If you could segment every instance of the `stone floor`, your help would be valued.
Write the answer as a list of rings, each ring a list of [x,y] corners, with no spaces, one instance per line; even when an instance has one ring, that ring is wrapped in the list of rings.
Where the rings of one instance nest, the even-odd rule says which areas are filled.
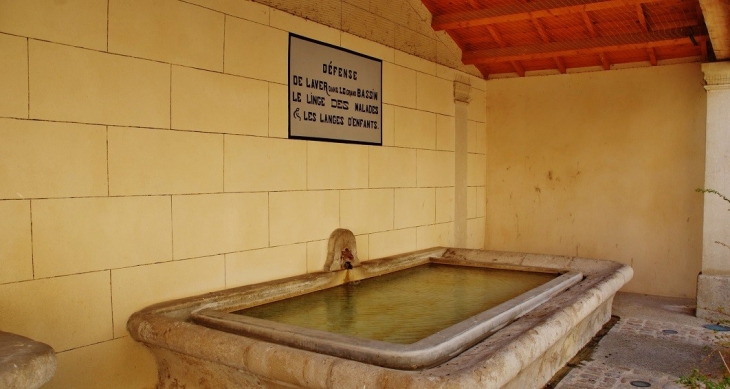
[[[730,342],[730,332],[715,332],[702,327],[706,322],[694,317],[694,300],[641,295],[626,293],[618,293],[614,301],[613,314],[619,318],[593,348],[589,347],[570,363],[567,369],[556,376],[548,388],[565,389],[602,388],[634,388],[633,381],[645,381],[653,388],[682,388],[675,382],[679,376],[686,375],[696,368],[708,375],[719,376],[725,371],[721,360],[713,348],[720,342]]]

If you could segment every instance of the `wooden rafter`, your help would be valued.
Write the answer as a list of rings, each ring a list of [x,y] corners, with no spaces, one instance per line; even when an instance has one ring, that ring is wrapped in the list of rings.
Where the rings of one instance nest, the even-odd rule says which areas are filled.
[[[657,2],[661,0],[544,0],[533,2],[523,3],[505,6],[443,14],[434,16],[432,22],[433,29],[438,31],[452,29],[463,28],[524,20],[594,11],[627,6],[631,6],[636,4]]]
[[[597,32],[596,34],[595,28],[592,21],[586,11],[580,12],[582,17],[585,25],[591,37],[597,37]]]
[[[545,43],[549,43],[551,40],[541,22],[537,19],[532,19],[532,22],[541,38]],[[567,70],[565,65],[563,61],[560,57],[556,56],[552,58],[561,74],[565,74]]]
[[[598,54],[601,61],[602,66],[604,70],[610,70],[610,68],[611,64],[606,55],[604,52],[599,52]]]
[[[676,29],[657,32],[653,32],[604,37],[598,37],[587,39],[571,41],[545,43],[541,44],[464,52],[462,60],[466,64],[486,64],[504,62],[543,59],[561,56],[599,55],[603,53],[626,50],[639,50],[657,47],[691,45],[690,40],[683,29]],[[706,31],[701,27],[697,25],[694,31],[698,32],[694,37],[696,41],[703,42],[707,40]]]
[[[590,36],[596,38],[598,35],[593,24],[593,22],[587,12],[581,12],[582,18]],[[597,53],[598,55],[604,70],[610,70],[611,65],[606,54],[602,51]]]
[[[496,28],[490,25],[491,26],[487,26],[488,31],[494,40],[499,46],[503,48],[508,46],[502,37],[496,29]],[[516,61],[509,61],[517,74],[521,77],[525,77],[525,71],[523,66]]]
[[[638,20],[641,27],[644,32],[649,32],[650,30],[646,18],[645,11],[642,4],[636,4],[636,11]],[[654,48],[648,48],[647,51],[652,66],[656,66],[658,62]]]

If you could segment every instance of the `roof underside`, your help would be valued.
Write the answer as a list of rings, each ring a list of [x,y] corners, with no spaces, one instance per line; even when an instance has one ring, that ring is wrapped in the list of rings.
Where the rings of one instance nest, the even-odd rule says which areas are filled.
[[[707,60],[709,50],[707,29],[698,0],[429,0],[422,0],[433,16],[432,25],[435,31],[445,30],[463,50],[463,64],[474,64],[484,76],[512,72],[524,77],[526,71],[556,70],[564,74],[567,69],[598,66],[608,70],[611,65],[638,62],[648,62],[655,66],[659,61],[683,59]]]

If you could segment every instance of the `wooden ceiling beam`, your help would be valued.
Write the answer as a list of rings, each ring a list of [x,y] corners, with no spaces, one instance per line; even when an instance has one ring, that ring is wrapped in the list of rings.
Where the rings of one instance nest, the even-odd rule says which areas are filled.
[[[636,4],[636,11],[638,20],[641,27],[644,32],[649,32],[650,30],[647,21],[645,11],[642,4]],[[656,54],[654,48],[648,48],[647,51],[651,65],[653,66],[657,66],[658,62]]]
[[[435,15],[432,20],[432,27],[435,31],[470,27],[525,20],[602,10],[612,8],[631,6],[638,4],[658,2],[663,0],[544,0],[532,2],[523,3],[506,6],[487,8],[470,11],[465,11]]]
[[[649,48],[648,47],[647,52],[649,56],[649,59],[652,66],[657,66],[658,62],[658,60],[654,48]]]
[[[504,40],[501,35],[494,26],[488,25],[487,27],[488,31],[496,43],[502,48],[507,47],[507,43]],[[521,64],[516,61],[510,61],[511,64],[516,73],[521,77],[525,77],[525,69]]]
[[[653,32],[604,37],[598,37],[582,40],[545,43],[541,44],[472,51],[464,51],[462,59],[465,64],[486,64],[502,62],[519,61],[551,58],[557,56],[563,57],[570,56],[591,55],[624,50],[637,50],[660,47],[684,45],[692,43],[684,29],[677,29],[658,32]],[[708,39],[705,30],[697,25],[694,29],[697,35],[693,36],[697,42],[704,42]]]
[[[549,43],[551,41],[549,36],[548,36],[547,32],[541,22],[537,19],[532,19],[532,22],[542,39],[545,43]],[[563,60],[560,57],[556,56],[552,58],[560,73],[565,74],[566,72],[566,67]]]
[[[520,77],[524,77],[525,75],[525,70],[524,68],[519,62],[515,61],[510,61],[511,65],[512,65],[516,72]]]
[[[604,70],[610,70],[610,68],[611,64],[606,55],[604,52],[599,52],[598,54],[601,61],[602,66]]]
[[[582,17],[585,25],[591,37],[597,37],[597,32],[596,34],[595,28],[592,21],[586,11],[582,12],[581,13]]]
[[[648,32],[649,30],[644,9],[642,5],[643,4],[636,4],[636,7],[637,17],[641,26],[643,31]]]
[[[593,22],[586,11],[581,13],[585,25],[591,37],[596,38],[598,35],[593,24]],[[611,64],[607,56],[604,51],[600,51],[596,54],[598,54],[602,66],[604,70],[610,70]],[[639,6],[641,4],[636,4]]]

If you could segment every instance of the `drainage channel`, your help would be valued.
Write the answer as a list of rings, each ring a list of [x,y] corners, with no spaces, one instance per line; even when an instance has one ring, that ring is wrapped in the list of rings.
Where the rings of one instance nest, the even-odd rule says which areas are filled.
[[[602,338],[607,334],[620,319],[620,317],[612,315],[610,319],[588,343],[561,369],[557,372],[543,389],[552,389],[556,388],[562,379],[566,376],[575,368],[585,361],[593,361],[592,357],[594,352]]]

